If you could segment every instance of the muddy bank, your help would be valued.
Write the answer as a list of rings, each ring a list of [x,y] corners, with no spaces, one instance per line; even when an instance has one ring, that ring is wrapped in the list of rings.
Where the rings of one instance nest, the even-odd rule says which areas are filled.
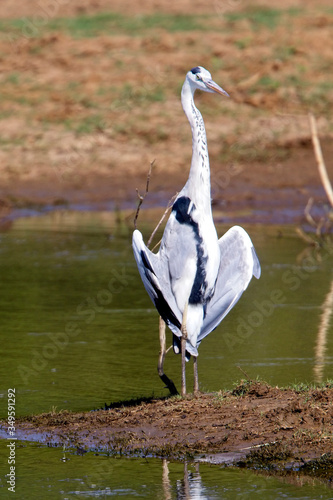
[[[12,208],[41,205],[128,208],[136,206],[136,187],[143,191],[150,162],[156,159],[147,206],[165,205],[171,196],[182,188],[187,178],[191,159],[191,140],[190,129],[180,103],[180,89],[187,71],[199,63],[211,70],[214,80],[229,92],[230,100],[197,93],[195,100],[205,119],[212,172],[212,192],[214,201],[225,220],[251,220],[257,222],[299,222],[309,197],[314,197],[322,215],[326,198],[319,179],[311,143],[308,113],[316,115],[329,175],[333,177],[332,152],[332,120],[331,115],[333,54],[330,43],[333,17],[328,8],[330,1],[306,2],[302,8],[292,10],[290,1],[234,2],[227,7],[216,1],[207,2],[182,0],[171,6],[170,2],[146,0],[135,6],[130,2],[92,0],[65,2],[42,8],[39,3],[21,0],[19,17],[11,1],[7,0],[0,5],[3,32],[0,42],[2,69],[0,87],[3,103],[0,119],[0,202]]]
[[[311,197],[314,201],[311,213],[316,220],[327,213],[328,201],[317,170],[311,143],[288,152],[288,159],[271,166],[262,162],[245,164],[221,166],[212,165],[212,173],[211,177],[213,210],[216,222],[223,223],[303,224],[305,220],[305,207]],[[134,174],[124,175],[124,170],[116,171],[107,176],[96,167],[93,172],[86,172],[78,185],[73,177],[58,180],[54,172],[49,175],[32,177],[27,181],[14,179],[10,180],[3,178],[0,190],[0,221],[13,216],[16,210],[29,209],[38,211],[48,209],[131,211],[135,212],[138,201],[136,189],[142,194],[145,190],[149,162]],[[156,161],[150,180],[149,192],[143,204],[143,209],[160,208],[162,212],[156,216],[158,220],[170,200],[182,187],[186,181],[189,168],[174,170],[168,176]],[[333,143],[323,141],[324,154],[328,159],[333,153]],[[285,170],[289,172],[287,181],[284,174]]]
[[[257,382],[243,382],[232,391],[209,394],[202,394],[198,397],[188,396],[185,400],[178,397],[114,403],[108,409],[77,413],[63,411],[43,414],[19,419],[17,423],[17,435],[26,439],[75,448],[81,453],[91,449],[112,454],[149,456],[180,458],[193,457],[214,462],[273,470],[280,467],[299,468],[319,471],[320,467],[317,462],[310,462],[321,457],[325,478],[331,481],[333,477],[332,443],[333,391],[332,385],[308,390],[281,389]]]

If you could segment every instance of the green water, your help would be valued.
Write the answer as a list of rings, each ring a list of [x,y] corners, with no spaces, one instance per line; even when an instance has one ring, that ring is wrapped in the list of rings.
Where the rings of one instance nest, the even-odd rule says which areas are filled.
[[[17,466],[16,489],[15,494],[8,491],[5,485],[0,490],[0,498],[41,499],[107,498],[112,497],[125,499],[142,498],[155,500],[188,499],[194,500],[205,499],[213,500],[256,499],[275,499],[282,498],[328,500],[332,498],[332,490],[314,480],[310,483],[298,480],[296,475],[288,483],[273,477],[259,475],[250,471],[225,468],[205,464],[172,462],[164,460],[141,458],[136,459],[108,457],[89,452],[81,457],[58,448],[41,447],[35,444],[23,444],[17,450]],[[0,458],[3,462],[7,458],[1,450]]]
[[[131,231],[124,225],[115,227],[113,217],[106,213],[77,213],[55,212],[44,216],[15,220],[9,230],[0,234],[0,307],[1,313],[0,328],[0,418],[6,418],[8,388],[16,388],[16,416],[50,411],[53,407],[77,411],[99,408],[110,402],[144,396],[168,394],[157,374],[156,366],[159,348],[158,333],[158,317],[141,283],[131,251]],[[239,367],[253,379],[258,376],[275,385],[321,381],[332,378],[333,352],[333,328],[330,315],[333,307],[333,292],[332,253],[325,247],[321,253],[321,261],[316,259],[313,250],[302,255],[306,245],[292,231],[254,227],[248,228],[262,265],[262,276],[259,281],[254,279],[240,301],[219,327],[201,343],[198,360],[200,388],[205,391],[216,391],[222,388],[231,388],[243,375]],[[83,456],[68,454],[69,460],[62,461],[62,451],[25,443],[17,449],[17,487],[21,492],[19,498],[68,498],[78,496],[75,491],[87,492],[83,496],[163,497],[162,464],[159,460],[125,460],[87,454]],[[188,498],[234,498],[237,490],[240,498],[251,498],[251,491],[262,494],[262,498],[278,498],[264,494],[267,488],[279,488],[292,498],[330,498],[307,492],[305,496],[297,496],[297,492],[306,491],[270,478],[259,478],[248,472],[227,470],[200,464],[200,473],[192,472],[193,488],[202,484],[202,495]],[[171,498],[187,498],[177,493],[182,483],[181,464],[170,464]],[[180,359],[171,352],[167,356],[165,371],[180,387]],[[1,478],[3,486],[7,472],[7,449],[1,445],[1,462],[6,464]],[[188,389],[192,385],[191,366],[188,366]],[[25,487],[31,494],[22,496]]]
[[[310,483],[303,483],[295,477],[287,482],[271,477],[256,474],[250,471],[224,468],[205,464],[172,462],[164,460],[139,458],[135,459],[108,457],[89,452],[82,456],[67,452],[59,448],[49,448],[36,445],[23,443],[21,447],[17,447],[17,472],[15,494],[8,491],[5,485],[0,490],[0,498],[41,499],[107,498],[112,497],[125,499],[142,498],[155,500],[188,499],[194,500],[205,499],[213,500],[256,499],[276,499],[281,498],[327,500],[332,499],[332,490],[314,480]],[[1,449],[0,460],[4,463],[6,456]]]

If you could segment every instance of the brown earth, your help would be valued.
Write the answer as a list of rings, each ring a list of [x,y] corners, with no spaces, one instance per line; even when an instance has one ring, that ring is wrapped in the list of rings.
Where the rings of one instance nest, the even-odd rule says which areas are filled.
[[[305,468],[308,474],[312,468],[318,472],[320,468],[315,459],[325,460],[324,474],[327,480],[333,480],[332,430],[333,414],[333,387],[328,387],[306,390],[279,389],[260,382],[247,381],[242,383],[231,392],[221,392],[213,394],[202,394],[197,397],[189,396],[184,399],[176,397],[165,399],[125,402],[111,405],[110,409],[89,412],[73,413],[66,411],[49,413],[21,419],[16,423],[18,435],[48,443],[77,448],[79,452],[90,449],[112,453],[148,455],[174,457],[194,456],[217,463],[222,463],[253,467],[285,468],[286,464]]]
[[[191,67],[200,64],[211,70],[214,79],[230,93],[231,99],[197,93],[196,101],[205,118],[211,159],[213,197],[217,206],[230,216],[246,210],[268,210],[283,222],[282,210],[292,210],[299,219],[310,195],[320,204],[326,200],[316,168],[310,137],[308,112],[316,115],[329,173],[333,178],[332,152],[333,47],[331,41],[333,14],[330,1],[257,0],[250,3],[188,0],[170,3],[165,0],[145,0],[139,2],[96,0],[51,0],[45,3],[21,0],[19,13],[13,1],[5,0],[0,5],[0,58],[1,62],[0,91],[2,98],[0,118],[0,197],[5,205],[67,204],[136,206],[136,187],[143,191],[150,161],[156,159],[147,205],[164,204],[185,183],[191,158],[190,130],[180,104],[179,93],[185,74]],[[79,33],[65,24],[66,18],[77,19],[77,15],[95,17],[96,31],[81,26]],[[97,24],[109,10],[122,16],[116,24]],[[188,27],[174,29],[172,23],[179,15],[188,16]],[[161,21],[164,14],[168,20],[166,26]],[[21,25],[14,20],[20,16]]]

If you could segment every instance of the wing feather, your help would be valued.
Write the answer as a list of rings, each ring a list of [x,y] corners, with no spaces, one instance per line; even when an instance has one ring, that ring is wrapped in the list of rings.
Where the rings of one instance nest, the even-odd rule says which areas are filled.
[[[225,233],[219,240],[219,244],[221,256],[220,265],[214,293],[213,297],[207,305],[206,313],[201,331],[198,337],[198,344],[217,326],[234,306],[246,289],[253,275],[258,279],[261,273],[260,264],[251,240],[249,236],[245,230],[238,226],[234,226]]]
[[[133,233],[132,244],[135,258],[141,278],[147,292],[158,311],[160,315],[173,332],[180,334],[179,330],[181,326],[182,315],[177,305],[171,289],[167,262],[161,258],[160,254],[154,254],[144,244],[142,235],[140,231],[136,230]]]

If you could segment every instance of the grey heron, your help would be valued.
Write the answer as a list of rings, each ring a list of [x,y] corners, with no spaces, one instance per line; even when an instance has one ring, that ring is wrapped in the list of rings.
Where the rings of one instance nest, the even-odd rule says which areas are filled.
[[[204,67],[195,67],[187,73],[181,92],[181,104],[192,129],[192,159],[188,180],[173,203],[172,210],[165,228],[159,250],[156,254],[150,251],[144,243],[141,232],[136,229],[133,233],[133,251],[144,286],[160,315],[173,333],[173,352],[182,354],[182,395],[186,395],[185,362],[193,355],[194,363],[194,393],[199,391],[197,367],[198,346],[209,333],[214,330],[237,302],[247,287],[253,275],[259,279],[261,270],[259,262],[250,237],[244,229],[235,225],[218,240],[212,214],[211,201],[210,169],[205,127],[202,116],[194,102],[195,89],[228,96],[226,92],[212,80],[211,74]]]

